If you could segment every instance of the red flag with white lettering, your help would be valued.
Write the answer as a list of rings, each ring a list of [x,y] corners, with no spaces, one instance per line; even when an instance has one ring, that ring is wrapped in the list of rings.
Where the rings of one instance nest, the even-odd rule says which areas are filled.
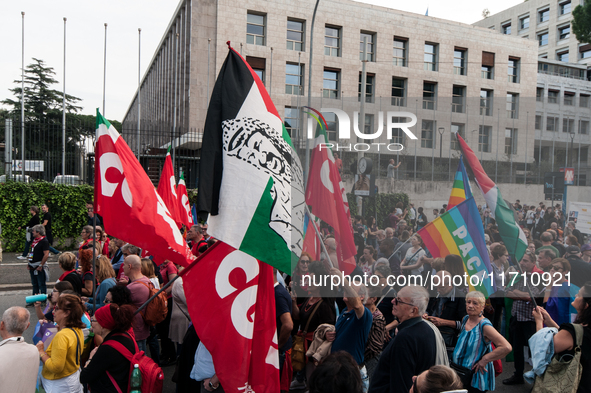
[[[95,152],[95,212],[103,217],[104,228],[107,233],[142,248],[148,248],[151,254],[162,260],[169,260],[179,265],[186,266],[195,259],[183,238],[173,218],[145,172],[129,147],[113,126],[97,111],[97,126]]]
[[[183,171],[181,173],[179,181],[177,188],[177,192],[178,210],[183,224],[189,229],[193,224],[193,219],[187,191]]]
[[[275,316],[275,304],[273,275],[273,269],[270,265],[258,261],[253,257],[218,241],[202,256],[195,266],[184,275],[183,280],[189,313],[194,324],[197,334],[212,356],[216,373],[225,392],[230,393],[254,392],[259,393],[279,393],[279,363]]]
[[[173,219],[179,226],[183,224],[183,221],[178,208],[176,180],[175,181],[174,170],[169,147],[158,185],[157,191],[167,207]]]

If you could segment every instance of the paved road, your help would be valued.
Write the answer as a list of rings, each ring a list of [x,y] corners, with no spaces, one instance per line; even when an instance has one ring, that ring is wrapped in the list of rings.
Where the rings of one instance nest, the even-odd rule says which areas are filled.
[[[6,290],[31,289],[30,278],[26,260],[20,260],[16,258],[21,254],[19,253],[2,253],[2,262],[0,262],[0,291]],[[62,271],[57,262],[57,256],[50,253],[48,264],[50,272],[50,279],[48,283],[53,283],[61,275]]]

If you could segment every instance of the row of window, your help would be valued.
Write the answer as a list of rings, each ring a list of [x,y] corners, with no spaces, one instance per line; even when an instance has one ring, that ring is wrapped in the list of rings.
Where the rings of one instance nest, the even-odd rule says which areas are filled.
[[[247,44],[266,45],[266,15],[252,12],[247,13]],[[304,43],[305,21],[287,18],[286,46],[287,50],[304,51]],[[342,26],[325,25],[325,34],[324,51],[326,56],[342,57]],[[360,31],[359,58],[363,61],[364,43],[366,44],[366,61],[376,62],[376,32]],[[409,39],[404,37],[394,37],[392,61],[395,66],[408,67],[408,47]],[[425,42],[424,47],[424,70],[433,71],[439,71],[439,43]],[[468,49],[455,47],[453,60],[454,74],[459,75],[467,75],[467,63]],[[483,60],[481,74],[483,79],[494,79],[494,53],[483,52]],[[513,83],[519,83],[519,58],[509,57],[508,80]]]
[[[578,126],[579,127],[575,128],[575,119],[567,118],[562,118],[562,133],[577,133],[585,135],[588,135],[589,131],[590,121],[582,119],[578,120]],[[560,117],[556,116],[546,116],[546,131],[556,132],[560,131]],[[535,130],[543,130],[543,115],[536,115],[535,122]]]
[[[575,92],[564,91],[562,99],[562,103],[566,106],[574,106],[577,102],[577,98]],[[558,104],[560,100],[560,91],[556,90],[548,89],[547,92],[547,102],[553,104]],[[579,94],[578,99],[578,107],[588,108],[590,101],[590,95],[584,94]],[[544,96],[545,88],[536,88],[536,101],[540,102],[544,102]]]
[[[548,5],[537,10],[537,23],[539,24],[544,23],[549,21],[550,17],[550,10]],[[564,15],[570,14],[572,5],[570,1],[564,1],[559,4],[558,9],[558,16],[559,18]],[[530,25],[530,15],[526,14],[519,17],[518,22],[519,31],[523,30],[528,29]],[[503,34],[511,35],[512,29],[512,24],[510,21],[501,24],[501,30]],[[491,29],[495,29],[492,25]]]
[[[421,147],[435,149],[437,141],[437,122],[434,120],[427,120],[425,119],[421,121],[421,135],[420,139]],[[491,144],[492,126],[484,125],[479,125],[478,134],[478,152],[491,152]],[[290,107],[286,107],[284,120],[286,129],[292,138],[297,137],[295,131],[298,126],[298,113],[297,108]],[[504,151],[507,155],[517,153],[517,141],[518,129],[514,128],[505,128]],[[327,124],[327,136],[330,141],[337,141],[337,119],[335,113],[330,113],[323,114]],[[401,129],[397,128],[392,130],[392,136],[391,143],[396,143],[405,144],[406,140],[406,135]],[[365,124],[364,131],[367,135],[373,133],[374,118],[374,114],[365,114]],[[461,123],[452,123],[450,132],[459,134],[466,139],[465,124]],[[460,146],[456,138],[451,138],[450,143],[450,149],[460,151]],[[405,122],[407,119],[399,118],[393,118],[392,122]],[[372,139],[365,142],[372,143]]]

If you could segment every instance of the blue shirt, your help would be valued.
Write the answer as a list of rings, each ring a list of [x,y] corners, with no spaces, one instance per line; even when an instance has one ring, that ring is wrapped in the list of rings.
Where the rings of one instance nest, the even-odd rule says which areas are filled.
[[[370,311],[364,306],[364,313],[361,318],[357,318],[354,309],[346,311],[339,316],[335,326],[336,332],[336,336],[331,348],[331,352],[335,352],[343,350],[347,352],[353,356],[358,364],[363,364],[365,348],[367,342],[373,319]]]
[[[286,313],[289,313],[291,317],[292,307],[292,300],[290,295],[285,288],[278,281],[274,287],[276,310],[276,315],[277,337],[279,337],[282,326],[280,316]],[[289,338],[285,345],[281,348],[279,348],[280,352],[284,352],[291,348],[292,344],[291,334],[290,332]]]

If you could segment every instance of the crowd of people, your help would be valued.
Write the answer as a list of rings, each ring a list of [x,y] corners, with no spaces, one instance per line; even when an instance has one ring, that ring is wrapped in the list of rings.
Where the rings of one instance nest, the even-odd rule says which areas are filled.
[[[585,375],[591,365],[589,330],[591,319],[591,247],[572,221],[566,221],[555,207],[521,205],[518,200],[514,205],[515,215],[528,240],[528,248],[519,262],[511,259],[486,206],[479,206],[497,292],[488,298],[466,286],[452,285],[452,277],[464,275],[464,263],[458,254],[433,259],[417,231],[430,222],[422,207],[400,203],[379,224],[375,217],[354,217],[353,231],[357,251],[355,269],[335,287],[319,285],[318,277],[342,277],[338,268],[337,244],[330,227],[320,225],[326,252],[317,260],[304,251],[292,272],[274,271],[277,336],[282,391],[337,392],[441,392],[460,388],[472,392],[494,391],[500,361],[513,351],[515,373],[502,384],[523,384],[528,340],[544,326],[560,328],[553,341],[556,354],[573,352],[577,338],[571,321],[584,326],[581,361],[583,372],[578,391],[591,391],[591,378]],[[210,354],[196,333],[189,314],[179,266],[167,260],[158,265],[136,246],[108,236],[100,227],[86,226],[81,229],[79,248],[74,252],[61,252],[58,259],[62,273],[45,302],[32,304],[39,321],[37,329],[49,325],[55,330],[51,340],[40,340],[34,348],[21,337],[29,322],[29,311],[19,306],[5,310],[0,325],[0,370],[24,376],[18,381],[0,379],[0,391],[31,391],[30,387],[40,384],[46,392],[128,392],[131,371],[129,355],[143,350],[157,366],[176,365],[174,379],[178,391],[223,391]],[[50,248],[45,225],[32,219],[26,253],[33,294],[46,293],[46,271]],[[186,239],[194,255],[201,254],[216,241],[208,235],[206,223],[187,228]],[[155,291],[174,279],[174,283],[165,289],[164,316],[156,321],[145,310],[135,313]],[[390,277],[437,275],[440,284],[432,288],[420,285],[391,285]],[[547,273],[553,279],[546,285],[531,279],[533,275]],[[354,278],[372,278],[367,286]],[[445,212],[445,208],[433,211],[435,217]],[[89,214],[89,223],[101,220]],[[14,352],[16,361],[5,361]],[[31,212],[34,219],[38,212],[33,205]],[[572,300],[574,285],[580,288]],[[514,272],[524,272],[517,281]],[[38,377],[39,358],[43,365]]]

